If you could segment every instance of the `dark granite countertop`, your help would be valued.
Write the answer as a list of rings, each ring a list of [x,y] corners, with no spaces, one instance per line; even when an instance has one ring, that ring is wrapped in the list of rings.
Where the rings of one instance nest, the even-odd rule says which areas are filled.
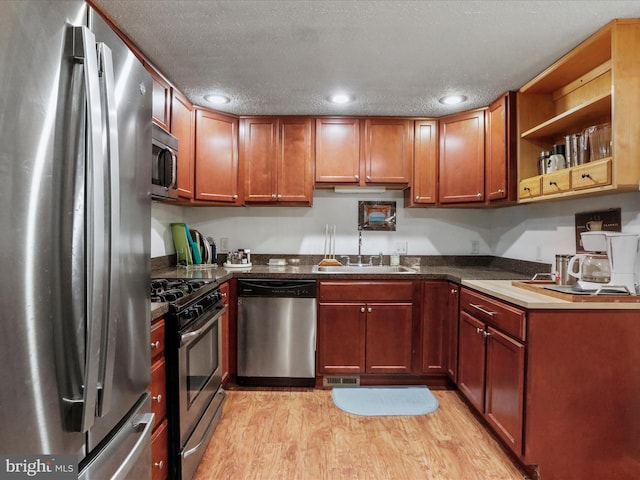
[[[313,272],[313,268],[321,259],[301,257],[314,262],[310,264],[304,263],[298,266],[289,265],[281,267],[273,267],[266,264],[268,260],[266,255],[257,259],[261,264],[254,263],[250,268],[227,268],[220,266],[206,268],[198,267],[194,268],[172,267],[157,269],[152,272],[152,278],[194,278],[213,279],[220,283],[227,281],[232,278],[288,278],[292,279],[343,280],[446,280],[461,284],[463,280],[511,280],[530,279],[536,272],[550,272],[550,265],[544,264],[486,256],[456,257],[452,256],[420,257],[421,266],[415,268],[416,274],[357,274],[321,273]],[[162,309],[162,304],[152,304],[152,318],[156,318],[167,311]]]

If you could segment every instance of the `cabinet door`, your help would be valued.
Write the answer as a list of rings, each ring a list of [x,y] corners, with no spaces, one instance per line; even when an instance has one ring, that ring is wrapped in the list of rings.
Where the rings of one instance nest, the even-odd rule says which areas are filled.
[[[319,303],[317,326],[318,330],[317,345],[317,373],[322,374],[357,374],[364,373],[365,363],[365,322],[366,316],[364,304],[354,303]]]
[[[152,77],[153,82],[152,99],[152,120],[163,128],[168,131],[170,130],[171,96],[171,88],[168,82],[149,64],[145,64],[145,67]]]
[[[242,118],[241,123],[241,139],[240,164],[244,179],[244,201],[249,202],[267,202],[276,201],[276,165],[277,119],[264,117],[262,118]]]
[[[238,204],[238,154],[237,139],[238,120],[232,117],[197,108],[196,114],[195,139],[195,199],[222,202],[228,204]]]
[[[340,184],[348,183],[358,184],[360,180],[360,120],[356,118],[322,118],[316,120],[316,166],[315,181],[319,183]]]
[[[151,480],[165,480],[168,476],[168,427],[167,420],[165,420],[157,426],[152,435],[151,448],[152,475]]]
[[[190,102],[178,91],[174,90],[173,95],[171,114],[171,133],[177,138],[179,143],[178,154],[177,181],[178,193],[181,198],[194,199],[194,151],[193,147],[194,137],[194,109]]]
[[[366,119],[364,123],[365,127],[364,157],[365,165],[365,182],[380,184],[405,184],[410,182],[411,168],[413,161],[413,124],[411,120],[393,119]]]
[[[486,118],[486,166],[485,176],[486,180],[486,193],[488,201],[502,200],[515,201],[517,196],[517,135],[516,112],[516,96],[514,92],[508,92],[488,107]]]
[[[517,455],[522,454],[523,412],[524,387],[525,349],[523,344],[489,327],[488,332],[486,359],[486,379],[485,416],[496,432]]]
[[[389,373],[410,373],[411,369],[412,343],[412,303],[387,304],[381,303],[368,303],[364,308],[366,312],[366,372],[382,374]]]
[[[448,350],[447,355],[447,373],[453,382],[457,384],[458,360],[458,345],[459,337],[458,333],[459,323],[459,285],[449,282],[448,285],[448,315],[447,332],[445,335]]]
[[[303,202],[310,205],[312,201],[313,191],[313,164],[314,152],[313,119],[282,118],[279,123],[279,133],[277,159],[277,195],[278,201],[289,202]]]
[[[437,199],[436,193],[438,161],[437,153],[438,149],[437,132],[437,121],[415,121],[414,142],[414,169],[411,192],[412,198],[410,203],[414,205],[423,204],[435,204]]]
[[[154,362],[151,367],[151,384],[149,388],[152,398],[152,411],[155,415],[156,422],[160,422],[166,415],[166,367],[164,358],[161,358]]]
[[[423,313],[422,354],[423,362],[422,369],[423,373],[443,373],[447,371],[448,337],[449,330],[448,326],[451,321],[449,303],[450,290],[448,282],[440,281],[425,281],[423,285]]]
[[[479,202],[484,201],[485,139],[485,131],[484,110],[476,110],[440,119],[439,193],[439,202],[444,203],[456,203]]]
[[[458,386],[460,390],[465,396],[476,408],[480,413],[484,412],[485,370],[485,338],[482,333],[484,330],[485,325],[465,312],[461,310],[459,322],[459,341],[458,364]]]

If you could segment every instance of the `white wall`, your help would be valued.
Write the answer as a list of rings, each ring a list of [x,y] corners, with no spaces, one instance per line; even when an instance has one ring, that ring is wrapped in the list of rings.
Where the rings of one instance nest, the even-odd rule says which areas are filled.
[[[221,237],[228,237],[230,249],[249,248],[256,254],[323,254],[325,224],[336,224],[336,255],[357,253],[358,200],[395,200],[397,204],[397,230],[393,232],[363,231],[363,255],[374,255],[381,251],[386,254],[392,253],[397,241],[407,241],[409,255],[470,255],[472,239],[478,241],[480,254],[493,254],[509,258],[553,263],[555,253],[575,253],[574,213],[620,207],[622,211],[623,230],[640,234],[640,193],[632,193],[612,195],[575,200],[491,209],[436,208],[404,209],[401,192],[393,191],[375,195],[336,194],[332,191],[317,190],[314,194],[314,207],[206,207],[192,208],[171,206],[154,202],[152,210],[152,257],[174,254],[169,224],[173,222],[185,222],[205,235],[213,237],[219,246]]]

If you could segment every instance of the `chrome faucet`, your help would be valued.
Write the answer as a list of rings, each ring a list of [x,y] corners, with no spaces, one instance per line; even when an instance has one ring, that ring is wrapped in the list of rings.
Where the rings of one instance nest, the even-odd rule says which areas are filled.
[[[359,230],[358,233],[358,250],[357,263],[358,265],[362,265],[362,257],[361,253],[362,241],[362,230]]]

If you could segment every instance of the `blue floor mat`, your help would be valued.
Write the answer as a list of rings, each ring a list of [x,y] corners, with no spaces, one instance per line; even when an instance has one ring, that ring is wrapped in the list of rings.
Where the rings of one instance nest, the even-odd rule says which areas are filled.
[[[332,389],[332,395],[335,405],[343,411],[357,415],[366,416],[390,416],[413,415],[423,415],[435,411],[439,405],[437,400],[426,386],[393,386],[391,387],[338,387]]]

